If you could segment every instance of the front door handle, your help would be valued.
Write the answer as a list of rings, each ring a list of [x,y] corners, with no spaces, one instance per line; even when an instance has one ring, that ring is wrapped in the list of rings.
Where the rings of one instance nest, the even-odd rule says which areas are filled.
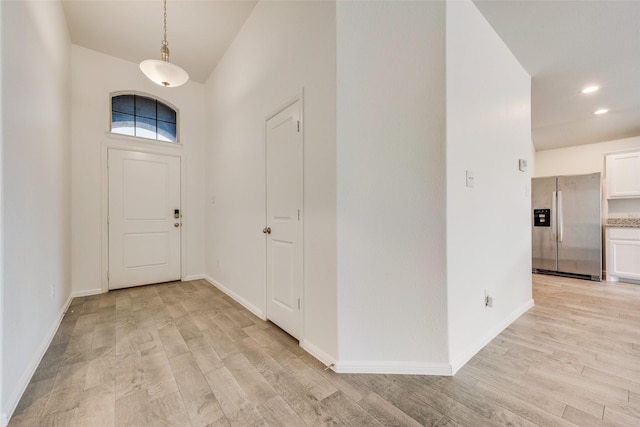
[[[266,234],[271,234],[271,229],[270,227],[266,227],[263,229],[263,233]]]

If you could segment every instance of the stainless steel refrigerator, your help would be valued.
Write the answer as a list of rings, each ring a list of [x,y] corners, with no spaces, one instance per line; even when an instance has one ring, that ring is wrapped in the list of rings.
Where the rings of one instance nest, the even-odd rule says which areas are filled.
[[[601,216],[601,180],[600,173],[586,175],[564,176],[537,178],[532,178],[532,265],[534,273],[568,275],[600,281],[602,277],[602,239]]]

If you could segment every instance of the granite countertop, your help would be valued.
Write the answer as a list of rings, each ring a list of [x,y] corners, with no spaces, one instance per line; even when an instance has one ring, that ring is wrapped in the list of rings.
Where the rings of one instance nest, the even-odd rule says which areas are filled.
[[[605,227],[611,227],[632,228],[640,228],[640,218],[608,218],[605,223]]]

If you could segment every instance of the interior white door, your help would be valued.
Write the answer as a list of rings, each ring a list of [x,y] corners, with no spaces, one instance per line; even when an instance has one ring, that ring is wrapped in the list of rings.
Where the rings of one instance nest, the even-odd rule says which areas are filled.
[[[170,156],[111,149],[108,152],[108,198],[109,262],[108,275],[109,289],[113,289],[178,280],[181,278],[181,257],[180,158]]]
[[[302,330],[303,242],[302,204],[303,200],[303,141],[300,125],[300,100],[266,121],[266,200],[267,224],[263,231],[267,238],[266,264],[267,282],[267,318],[272,321],[295,338],[300,339]]]

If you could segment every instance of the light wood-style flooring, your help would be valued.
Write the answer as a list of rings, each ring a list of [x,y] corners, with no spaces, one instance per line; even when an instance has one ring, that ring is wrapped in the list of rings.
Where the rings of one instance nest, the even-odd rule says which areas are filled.
[[[555,277],[534,275],[534,297],[536,306],[516,321],[475,356],[455,377],[335,374],[299,348],[297,342],[270,323],[264,323],[205,281],[170,283],[116,291],[101,295],[74,299],[58,331],[13,416],[9,426],[302,426],[339,425],[362,426],[539,426],[640,426],[640,285],[599,283]]]

